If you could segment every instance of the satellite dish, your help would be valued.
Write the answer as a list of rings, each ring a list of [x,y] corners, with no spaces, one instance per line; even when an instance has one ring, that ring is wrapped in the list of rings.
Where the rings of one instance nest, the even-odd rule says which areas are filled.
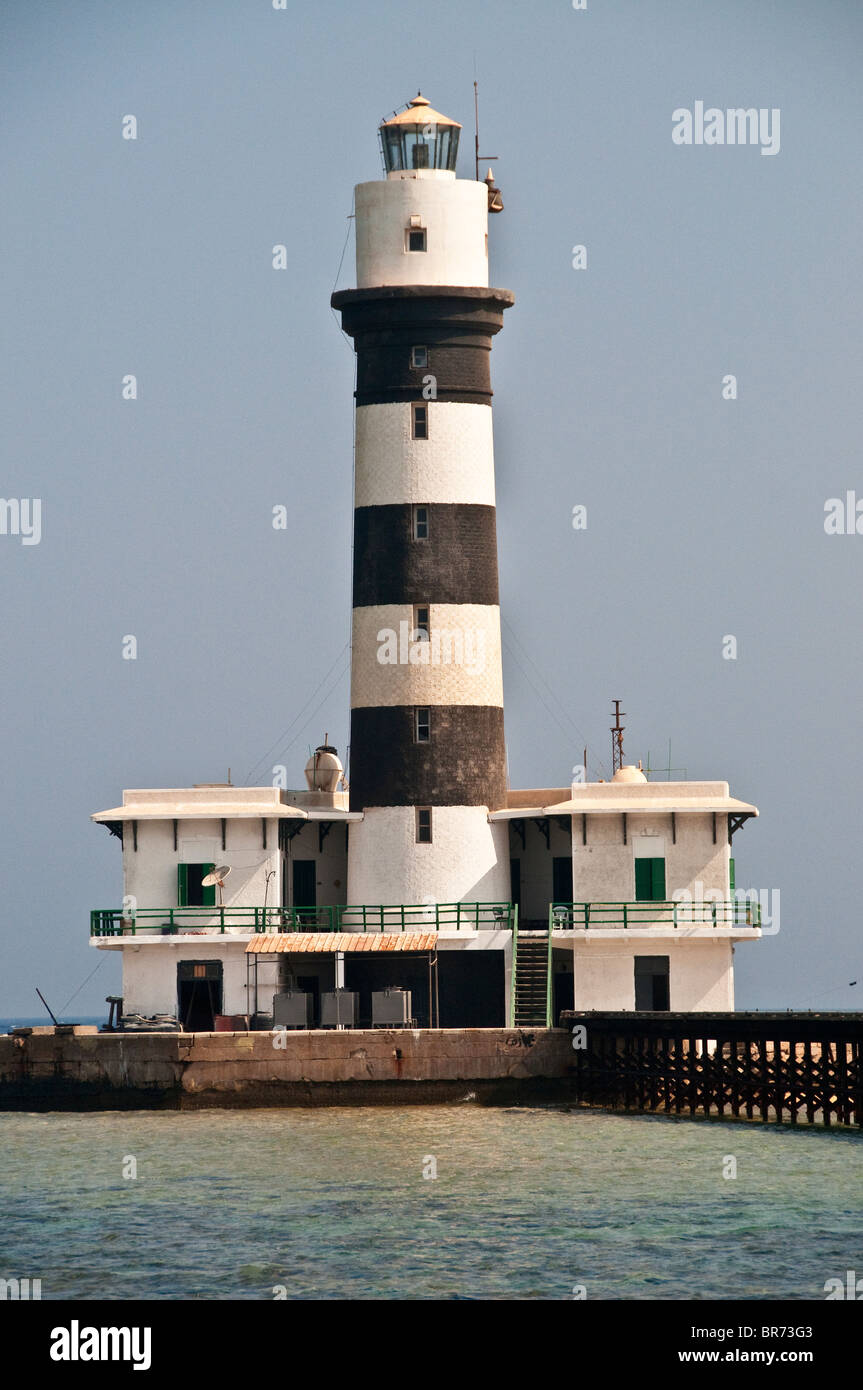
[[[231,871],[230,866],[216,866],[212,872],[204,876],[201,881],[203,886],[217,886],[219,890],[219,905],[222,906],[222,891],[224,884],[224,880]]]

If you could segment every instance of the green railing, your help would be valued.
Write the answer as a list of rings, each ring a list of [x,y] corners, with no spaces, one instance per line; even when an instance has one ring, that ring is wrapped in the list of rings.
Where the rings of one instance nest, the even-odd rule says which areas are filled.
[[[139,908],[133,911],[113,910],[93,910],[90,915],[90,936],[205,934],[241,933],[405,931],[476,930],[509,930],[513,925],[518,911],[511,903],[482,903],[363,905],[308,907],[203,907]]]
[[[511,985],[510,994],[509,1027],[514,1029],[515,1025],[516,997],[517,956],[518,940],[518,913],[516,908],[516,913],[512,931]],[[551,931],[548,936],[551,937]]]
[[[289,930],[333,930],[334,908],[231,907],[194,906],[165,908],[138,908],[133,911],[113,910],[97,910],[90,912],[91,936],[203,934],[223,934],[227,931],[253,933]]]
[[[413,931],[434,930],[509,930],[515,921],[516,910],[511,903],[493,902],[463,902],[459,903],[436,904],[350,905],[334,909],[338,916],[337,930],[347,932],[391,930]]]
[[[745,927],[758,928],[761,924],[761,910],[758,901],[742,900],[702,901],[644,901],[576,903],[551,903],[549,914],[550,930],[630,929],[705,927],[722,928]]]

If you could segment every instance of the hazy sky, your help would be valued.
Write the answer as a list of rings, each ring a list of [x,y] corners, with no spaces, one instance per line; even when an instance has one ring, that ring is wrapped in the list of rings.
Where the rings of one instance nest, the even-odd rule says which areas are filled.
[[[119,985],[119,957],[88,948],[88,911],[120,900],[120,845],[87,817],[121,801],[122,789],[224,780],[269,782],[278,761],[300,786],[309,744],[347,741],[353,355],[328,306],[333,286],[353,285],[352,185],[381,175],[376,126],[418,90],[465,126],[459,173],[472,177],[473,71],[480,81],[482,151],[493,155],[506,210],[490,224],[491,282],[517,295],[493,354],[507,743],[512,786],[565,786],[586,742],[592,777],[608,771],[611,699],[624,700],[627,757],[686,769],[690,778],[720,778],[762,811],[735,839],[738,886],[781,892],[780,934],[736,951],[737,1006],[856,1008],[863,993],[859,898],[863,535],[826,535],[824,502],[862,488],[860,179],[862,8],[851,2],[590,0],[582,13],[568,0],[438,0],[435,5],[254,0],[43,1],[5,0],[0,16],[3,97],[1,230],[6,340],[2,496],[42,499],[40,544],[1,534],[4,719],[1,1015],[38,1012],[37,983],[58,1012],[96,1014]],[[674,144],[671,112],[696,105],[780,109],[781,147]],[[272,530],[272,507],[289,507],[288,530]],[[121,399],[122,377],[136,374],[138,400]],[[274,244],[288,247],[288,270],[272,270]],[[574,505],[588,507],[587,530],[572,530]],[[123,116],[137,117],[138,140],[122,139]],[[587,270],[571,268],[576,244],[588,247]],[[737,376],[737,400],[722,399],[725,375]],[[138,660],[122,659],[127,634],[138,638]],[[737,637],[737,660],[722,659],[724,636]]]

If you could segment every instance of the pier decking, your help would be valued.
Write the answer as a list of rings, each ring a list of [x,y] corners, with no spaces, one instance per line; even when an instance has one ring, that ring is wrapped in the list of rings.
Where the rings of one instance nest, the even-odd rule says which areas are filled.
[[[564,1012],[561,1021],[572,1031],[577,1093],[582,1103],[632,1111],[756,1119],[778,1122],[859,1125],[863,1122],[863,1013],[583,1013]]]

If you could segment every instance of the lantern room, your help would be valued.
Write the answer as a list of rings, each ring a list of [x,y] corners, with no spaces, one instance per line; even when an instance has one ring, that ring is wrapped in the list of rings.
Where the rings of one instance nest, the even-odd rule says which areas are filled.
[[[420,174],[424,171],[455,172],[461,125],[433,109],[427,100],[419,93],[404,110],[380,126],[381,145],[387,177],[402,177]]]

